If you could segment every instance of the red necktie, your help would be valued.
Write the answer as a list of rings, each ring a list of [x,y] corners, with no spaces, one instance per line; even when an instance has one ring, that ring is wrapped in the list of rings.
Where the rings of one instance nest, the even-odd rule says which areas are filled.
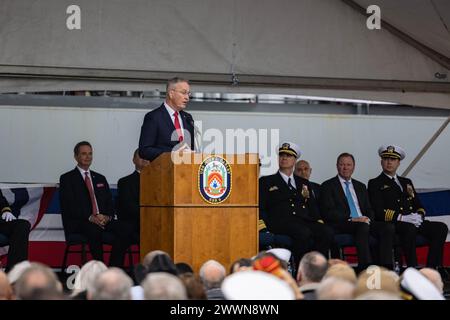
[[[175,117],[174,122],[175,128],[179,137],[179,142],[181,142],[183,141],[183,137],[181,128],[178,115],[178,111],[175,111],[174,116]]]
[[[84,180],[87,188],[89,192],[92,208],[92,214],[95,215],[98,213],[97,206],[95,199],[95,196],[89,175],[87,171],[85,173],[85,178]]]

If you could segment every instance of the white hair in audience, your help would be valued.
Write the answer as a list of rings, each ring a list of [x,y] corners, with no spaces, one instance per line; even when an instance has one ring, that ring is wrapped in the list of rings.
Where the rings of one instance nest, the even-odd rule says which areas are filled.
[[[109,269],[99,274],[95,280],[93,284],[92,291],[87,293],[90,300],[131,300],[131,288],[133,283],[130,277],[122,270],[118,268],[109,268]]]
[[[334,277],[330,277],[323,280],[320,284],[316,292],[318,300],[349,300],[353,299],[353,297],[355,286],[350,282],[346,280]]]
[[[215,260],[207,260],[201,267],[199,271],[199,275],[204,286],[206,290],[216,288],[220,288],[221,285],[226,275],[226,271],[223,265]]]
[[[21,262],[20,262],[15,265],[14,266],[8,273],[7,276],[10,284],[13,285],[18,280],[25,270],[32,266],[31,265],[30,261],[26,260]]]
[[[149,300],[187,300],[187,293],[186,289],[181,280],[177,277],[171,274],[162,272],[149,273],[141,284],[144,290],[144,299]]]
[[[75,278],[74,284],[74,288],[72,296],[84,291],[92,292],[95,279],[99,276],[99,274],[107,270],[107,266],[103,262],[95,260],[92,260],[83,265],[83,266],[77,274]]]

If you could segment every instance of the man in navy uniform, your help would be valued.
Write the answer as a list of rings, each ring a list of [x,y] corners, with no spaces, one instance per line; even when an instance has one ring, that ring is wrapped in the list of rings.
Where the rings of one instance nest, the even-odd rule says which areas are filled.
[[[377,220],[391,222],[395,224],[395,228],[400,240],[400,244],[405,255],[407,265],[411,267],[417,267],[416,244],[416,235],[420,234],[430,242],[427,262],[427,266],[435,268],[442,266],[444,245],[448,231],[447,225],[441,222],[425,220],[426,211],[421,202],[410,179],[401,177],[397,175],[397,170],[400,165],[401,160],[405,159],[405,152],[401,147],[393,145],[381,146],[378,151],[381,161],[381,165],[383,172],[377,177],[369,181],[368,188],[370,200],[375,212],[375,216]]]
[[[309,181],[294,175],[294,167],[297,159],[300,155],[300,151],[297,145],[291,142],[287,142],[282,144],[278,151],[279,153],[279,171],[273,175],[261,177],[259,181],[259,204],[260,214],[266,224],[269,231],[278,234],[284,234],[290,236],[293,240],[293,247],[292,249],[295,261],[298,263],[303,255],[308,252],[314,250],[318,251],[327,256],[333,237],[333,232],[331,228],[323,224],[315,197],[312,196],[312,188]]]
[[[9,240],[9,247],[6,271],[7,273],[15,264],[28,259],[28,254],[29,234],[31,226],[27,220],[17,219],[7,201],[0,189],[0,212],[1,216],[0,221],[0,233],[7,236]]]

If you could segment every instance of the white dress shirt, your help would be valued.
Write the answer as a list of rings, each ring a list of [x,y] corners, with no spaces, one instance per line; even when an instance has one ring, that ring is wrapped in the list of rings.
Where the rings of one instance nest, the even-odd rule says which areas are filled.
[[[288,185],[288,179],[291,178],[291,183],[294,188],[297,189],[293,173],[292,172],[290,176],[288,176],[286,175],[280,171],[279,172],[280,174],[287,185]]]

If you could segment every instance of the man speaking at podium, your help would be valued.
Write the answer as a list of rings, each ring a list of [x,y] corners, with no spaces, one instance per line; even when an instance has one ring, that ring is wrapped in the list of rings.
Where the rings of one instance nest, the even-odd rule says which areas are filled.
[[[144,120],[141,130],[139,142],[139,154],[141,158],[151,161],[155,160],[162,152],[183,151],[189,151],[193,150],[194,144],[194,121],[191,115],[184,111],[189,100],[190,96],[190,86],[188,81],[184,79],[176,77],[168,81],[166,88],[166,98],[163,104],[158,108],[146,114]]]

